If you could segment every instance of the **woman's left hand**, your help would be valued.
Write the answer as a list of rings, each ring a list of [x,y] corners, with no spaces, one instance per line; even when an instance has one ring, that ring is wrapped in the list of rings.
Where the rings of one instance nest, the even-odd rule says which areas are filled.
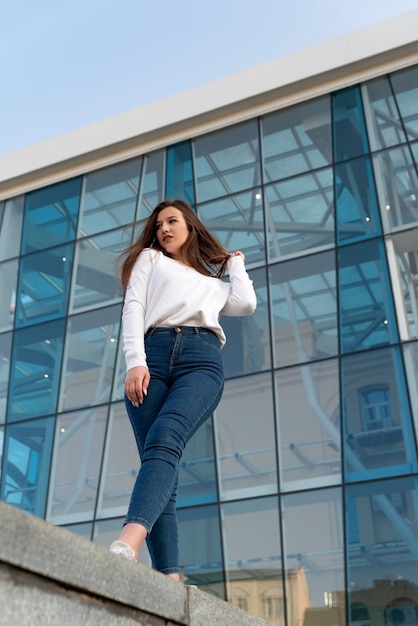
[[[240,256],[245,262],[245,257],[243,253],[240,251],[235,251],[231,253],[230,254],[230,258],[236,256]]]

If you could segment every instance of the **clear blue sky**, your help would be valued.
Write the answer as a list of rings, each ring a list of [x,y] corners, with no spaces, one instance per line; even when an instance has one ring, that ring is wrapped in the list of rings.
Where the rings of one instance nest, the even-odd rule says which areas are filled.
[[[126,111],[164,97],[271,60],[418,7],[418,0],[298,0],[0,0],[0,155],[5,153]]]

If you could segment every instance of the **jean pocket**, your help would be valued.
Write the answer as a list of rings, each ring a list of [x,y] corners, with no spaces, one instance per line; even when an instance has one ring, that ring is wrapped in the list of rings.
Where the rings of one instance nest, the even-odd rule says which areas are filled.
[[[199,342],[219,352],[221,351],[221,344],[216,334],[211,331],[207,330],[200,329],[197,335]]]

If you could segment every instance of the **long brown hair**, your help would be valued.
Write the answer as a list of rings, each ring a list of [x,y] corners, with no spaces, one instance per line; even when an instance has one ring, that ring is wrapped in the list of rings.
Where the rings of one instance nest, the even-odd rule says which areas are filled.
[[[160,246],[156,234],[156,224],[160,211],[171,206],[181,211],[189,231],[189,235],[180,250],[182,258],[197,271],[208,276],[215,276],[220,278],[225,274],[226,264],[230,254],[199,219],[190,205],[182,199],[161,201],[146,220],[144,227],[138,239],[122,252],[118,260],[119,274],[123,290],[126,290],[133,267],[137,258],[143,249],[151,247],[162,252],[168,256],[165,250]]]

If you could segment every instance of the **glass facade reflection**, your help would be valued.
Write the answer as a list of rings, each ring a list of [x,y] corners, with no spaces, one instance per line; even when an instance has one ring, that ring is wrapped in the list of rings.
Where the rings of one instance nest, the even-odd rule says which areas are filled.
[[[234,124],[97,170],[0,202],[0,419],[1,499],[99,543],[108,546],[121,526],[140,464],[123,403],[124,362],[120,337],[122,293],[115,276],[115,258],[141,228],[141,222],[163,197],[183,196],[227,248],[243,250],[259,303],[251,318],[222,318],[228,340],[223,352],[226,375],[225,393],[216,413],[192,438],[180,465],[178,495],[183,579],[279,626],[409,626],[418,624],[418,447],[418,67],[412,67]],[[144,548],[140,562],[150,563]]]

